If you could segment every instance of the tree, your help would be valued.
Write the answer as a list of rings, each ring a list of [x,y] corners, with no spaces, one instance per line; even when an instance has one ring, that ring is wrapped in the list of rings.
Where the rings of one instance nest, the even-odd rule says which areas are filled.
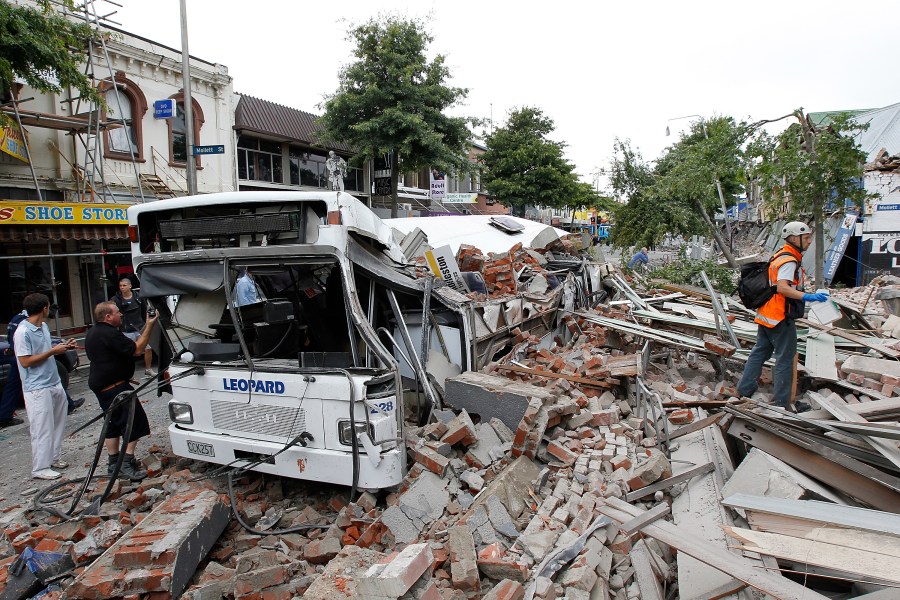
[[[823,211],[827,202],[835,198],[842,204],[845,198],[861,209],[866,199],[871,197],[860,184],[866,156],[850,134],[865,130],[868,126],[852,122],[847,114],[835,115],[826,126],[816,128],[800,108],[794,114],[798,121],[773,138],[762,131],[748,148],[748,155],[759,158],[760,162],[751,170],[751,175],[757,179],[766,198],[766,204],[777,213],[785,207],[789,218],[805,213],[813,215],[815,243],[815,284],[817,288],[824,287],[824,242]]]
[[[320,120],[323,141],[341,141],[356,148],[355,164],[393,152],[391,215],[397,217],[397,189],[400,172],[435,167],[445,171],[465,172],[469,167],[467,156],[471,135],[469,128],[470,119],[445,115],[444,111],[466,98],[468,90],[447,85],[450,73],[441,54],[429,61],[426,55],[427,47],[433,40],[421,21],[390,16],[371,20],[350,30],[349,39],[355,42],[354,61],[341,70],[338,90],[323,101],[324,113]]]
[[[721,206],[718,187],[722,187],[722,196],[727,203],[733,203],[734,195],[742,189],[743,167],[743,153],[741,148],[746,134],[746,124],[737,123],[730,117],[715,117],[693,123],[690,131],[671,147],[657,166],[658,176],[654,183],[656,196],[695,209],[706,225],[706,232],[713,237],[731,267],[737,268],[737,264],[730,250],[730,246],[723,239],[720,231],[711,218]]]
[[[16,79],[20,79],[39,92],[47,94],[59,94],[66,87],[74,87],[81,96],[102,104],[102,97],[93,86],[91,80],[81,71],[86,55],[86,42],[94,33],[87,24],[72,22],[51,8],[49,1],[40,2],[40,9],[23,6],[15,6],[4,0],[0,2],[0,86],[5,94],[13,91]],[[66,0],[65,5],[71,9],[72,1]]]
[[[483,166],[482,180],[489,193],[503,205],[512,208],[515,214],[523,215],[527,206],[561,207],[566,205],[570,198],[579,194],[574,167],[563,156],[564,144],[550,140],[548,136],[554,129],[554,123],[537,108],[525,107],[511,111],[506,123],[486,138],[487,151],[479,157]]]
[[[611,240],[614,246],[621,248],[632,246],[651,246],[660,242],[666,234],[694,234],[704,230],[704,225],[694,209],[658,196],[654,184],[661,170],[660,165],[653,167],[644,161],[639,151],[631,148],[630,141],[616,138],[614,145],[614,151],[609,170],[611,187],[616,194],[627,201],[617,206],[613,211],[615,226],[611,230]]]

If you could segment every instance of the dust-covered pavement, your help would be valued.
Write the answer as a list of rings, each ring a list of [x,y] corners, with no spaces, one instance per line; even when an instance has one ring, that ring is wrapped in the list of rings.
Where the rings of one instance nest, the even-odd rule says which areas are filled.
[[[69,393],[74,398],[85,397],[85,404],[67,417],[62,459],[71,465],[62,471],[64,478],[77,478],[85,475],[94,455],[102,424],[101,418],[78,434],[71,433],[101,413],[95,394],[87,388],[89,366],[82,352],[80,367],[70,375]],[[16,410],[16,416],[25,419],[25,424],[0,429],[0,452],[3,456],[4,468],[0,470],[0,509],[16,504],[29,503],[35,491],[59,482],[31,479],[31,454],[28,420],[25,408]],[[138,442],[136,457],[142,459],[151,445],[158,445],[165,453],[170,447],[167,431],[169,423],[167,404],[170,394],[157,397],[155,388],[149,386],[139,396],[151,424],[151,435]],[[105,450],[101,456],[98,473],[105,474],[107,460]],[[136,367],[136,377],[143,373],[142,364]]]

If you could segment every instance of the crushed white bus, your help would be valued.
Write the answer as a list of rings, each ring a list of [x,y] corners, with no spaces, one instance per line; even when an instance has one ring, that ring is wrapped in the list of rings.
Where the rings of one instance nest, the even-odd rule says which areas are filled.
[[[421,425],[441,400],[434,380],[462,370],[479,369],[511,344],[513,328],[544,334],[552,328],[562,288],[535,298],[515,298],[513,304],[493,301],[477,302],[429,278],[417,278],[391,228],[351,195],[334,192],[238,192],[162,200],[129,207],[128,216],[134,268],[141,282],[141,293],[160,312],[160,372],[175,376],[194,368],[198,373],[171,382],[169,434],[175,454],[224,465],[251,466],[256,471],[374,490],[396,486],[405,476],[404,409],[412,406]],[[420,394],[403,393],[417,382]]]

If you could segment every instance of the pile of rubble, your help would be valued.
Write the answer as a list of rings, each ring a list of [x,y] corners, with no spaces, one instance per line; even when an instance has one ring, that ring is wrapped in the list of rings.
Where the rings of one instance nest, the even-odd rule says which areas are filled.
[[[97,514],[65,521],[51,511],[21,505],[5,507],[0,515],[0,581],[6,598],[27,598],[49,585],[47,597],[91,598],[292,599],[543,599],[596,600],[732,598],[749,588],[776,598],[866,597],[870,600],[890,598],[900,584],[900,426],[900,350],[897,346],[898,321],[862,290],[844,291],[843,319],[829,326],[801,320],[799,395],[813,410],[796,415],[769,406],[771,371],[763,370],[762,390],[750,398],[738,398],[734,386],[756,334],[751,315],[739,306],[694,289],[634,290],[624,278],[612,277],[617,292],[606,305],[565,314],[556,330],[541,338],[512,329],[507,353],[480,372],[464,372],[442,382],[443,403],[427,426],[406,428],[404,440],[412,466],[399,489],[382,495],[297,484],[245,472],[229,483],[201,464],[177,458],[156,447],[145,462],[151,477],[137,485],[119,481]],[[482,273],[492,296],[512,293],[525,281],[524,270],[545,277],[538,256],[518,246],[501,255],[483,256],[475,247],[463,245],[457,257],[462,270]]]

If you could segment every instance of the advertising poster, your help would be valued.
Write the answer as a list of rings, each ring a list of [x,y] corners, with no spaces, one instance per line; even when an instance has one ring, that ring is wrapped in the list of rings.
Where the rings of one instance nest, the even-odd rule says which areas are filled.
[[[831,283],[836,273],[851,238],[854,234],[857,217],[856,212],[848,212],[845,216],[842,223],[837,232],[833,243],[831,247],[826,253],[824,259],[824,275],[826,286]]]
[[[425,253],[426,260],[432,273],[437,277],[442,279],[451,287],[455,290],[464,294],[470,291],[467,286],[458,267],[454,254],[449,244],[432,250],[430,250]]]
[[[26,163],[29,162],[25,146],[25,141],[22,130],[15,124],[11,124],[0,128],[0,151],[16,158]]]
[[[434,200],[443,200],[445,197],[446,188],[445,173],[436,168],[432,168],[430,178],[430,197]]]

